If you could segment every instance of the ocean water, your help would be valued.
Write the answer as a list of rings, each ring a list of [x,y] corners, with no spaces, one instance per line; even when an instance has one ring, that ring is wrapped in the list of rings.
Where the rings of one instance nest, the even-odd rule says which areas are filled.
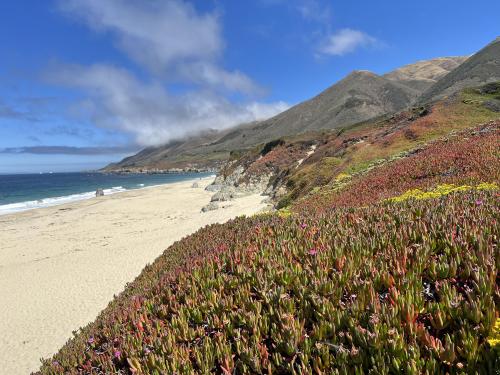
[[[210,176],[212,173],[183,173],[150,175],[144,174],[128,174],[124,175],[95,173],[49,173],[45,174],[0,175],[0,215],[83,200],[95,197],[95,193],[98,188],[103,189],[105,196],[129,190],[138,189]]]

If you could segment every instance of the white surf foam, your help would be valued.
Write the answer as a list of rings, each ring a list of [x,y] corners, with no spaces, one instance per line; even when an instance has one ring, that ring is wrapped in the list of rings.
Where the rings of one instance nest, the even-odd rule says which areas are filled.
[[[48,207],[84,200],[93,198],[96,196],[95,192],[84,192],[86,193],[75,194],[64,196],[49,198],[45,198],[40,200],[32,201],[28,201],[4,205],[0,205],[0,215],[2,215],[34,209]],[[103,189],[104,195],[110,195],[128,190],[121,186],[117,186],[109,189]]]

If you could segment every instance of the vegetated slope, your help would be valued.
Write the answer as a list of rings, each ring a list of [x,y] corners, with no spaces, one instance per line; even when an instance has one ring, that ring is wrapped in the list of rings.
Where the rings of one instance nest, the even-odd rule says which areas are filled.
[[[134,373],[138,374],[249,373],[386,373],[493,373],[498,367],[498,349],[492,348],[487,339],[492,334],[498,298],[495,294],[498,259],[498,203],[492,193],[453,194],[437,202],[435,200],[375,206],[362,209],[339,209],[326,214],[320,219],[298,216],[285,219],[278,216],[254,217],[208,228],[177,244],[141,276],[143,285],[150,285],[101,318],[99,323],[86,329],[42,368],[42,373]],[[179,268],[156,271],[166,258],[186,251],[196,255]]]
[[[285,137],[258,146],[244,154],[234,154],[230,161],[220,172],[220,176],[233,183],[238,187],[260,180],[259,185],[268,185],[267,193],[282,207],[324,185],[336,184],[338,179],[345,181],[346,176],[363,174],[375,167],[392,159],[403,157],[421,148],[431,141],[447,135],[453,131],[457,131],[500,118],[500,102],[496,98],[500,93],[500,84],[492,83],[480,88],[468,89],[449,98],[426,106],[413,108],[395,114],[382,117],[336,131],[306,133],[299,136]]]
[[[408,155],[386,163],[365,173],[354,177],[347,174],[342,174],[316,194],[305,197],[294,204],[294,209],[304,213],[306,210],[312,214],[316,214],[329,207],[348,207],[363,206],[385,200],[415,189],[426,191],[441,184],[461,186],[475,186],[483,182],[495,182],[500,181],[500,119],[474,128],[450,134],[442,139],[433,142],[424,148],[416,150]]]
[[[393,81],[389,80],[367,71],[356,71],[312,99],[298,105],[262,123],[256,128],[250,128],[243,132],[246,144],[256,144],[287,135],[299,134],[308,131],[332,129],[357,123],[373,117],[403,109],[412,103],[418,96],[419,92]]]
[[[490,374],[500,367],[500,349],[493,338],[500,297],[497,281],[500,258],[498,239],[500,235],[498,196],[500,161],[498,157],[499,122],[495,122],[433,143],[417,153],[385,163],[345,184],[319,191],[293,205],[293,214],[283,212],[238,219],[222,225],[212,225],[173,245],[138,277],[101,315],[96,322],[88,326],[42,367],[41,374],[83,373],[170,374],[215,373],[219,374],[338,373],[469,373]],[[416,187],[438,191],[436,199],[416,199],[409,194],[398,203],[384,199]],[[373,185],[374,192],[359,190],[364,181],[383,181]],[[453,182],[458,186],[436,189],[437,185]]]
[[[443,77],[426,91],[419,99],[419,102],[423,103],[438,99],[452,94],[466,87],[472,87],[491,82],[500,81],[500,38],[497,39],[469,58],[461,65]]]
[[[206,151],[208,145],[216,141],[224,135],[224,131],[210,130],[195,136],[191,136],[181,140],[172,141],[165,145],[153,147],[149,147],[132,156],[126,158],[116,163],[112,163],[103,169],[104,172],[123,171],[128,171],[132,172],[177,169],[199,169],[216,168],[228,158],[229,154],[223,150],[210,152]],[[199,150],[205,150],[204,157],[200,157]]]
[[[441,78],[456,68],[465,61],[469,57],[463,56],[458,56],[456,57],[445,57],[421,61],[411,64],[402,67],[384,75],[385,78],[396,81],[423,92],[435,83]]]

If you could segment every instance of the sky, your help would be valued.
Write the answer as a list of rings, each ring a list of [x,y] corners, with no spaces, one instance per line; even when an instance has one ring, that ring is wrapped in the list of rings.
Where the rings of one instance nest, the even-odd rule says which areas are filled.
[[[215,0],[4,0],[0,2],[0,173],[28,173],[89,170],[99,168],[149,146],[155,146],[208,129],[220,129],[270,117],[321,92],[354,70],[368,70],[382,74],[406,64],[435,57],[469,55],[477,51],[500,35],[498,18],[500,4],[497,0],[481,1],[444,0],[404,1],[255,0],[251,1]]]

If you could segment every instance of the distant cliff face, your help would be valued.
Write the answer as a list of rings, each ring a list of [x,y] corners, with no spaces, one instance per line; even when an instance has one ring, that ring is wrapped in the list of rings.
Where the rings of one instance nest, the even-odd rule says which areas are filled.
[[[105,168],[106,171],[188,168],[216,168],[221,166],[230,155],[282,137],[294,136],[303,133],[344,128],[383,115],[397,112],[416,104],[421,105],[454,93],[466,87],[473,87],[489,82],[500,81],[500,39],[498,39],[471,57],[448,57],[419,62],[402,67],[382,76],[366,71],[355,71],[340,81],[313,98],[297,105],[268,120],[239,126],[222,132],[213,131],[158,147],[146,149],[135,155]]]

